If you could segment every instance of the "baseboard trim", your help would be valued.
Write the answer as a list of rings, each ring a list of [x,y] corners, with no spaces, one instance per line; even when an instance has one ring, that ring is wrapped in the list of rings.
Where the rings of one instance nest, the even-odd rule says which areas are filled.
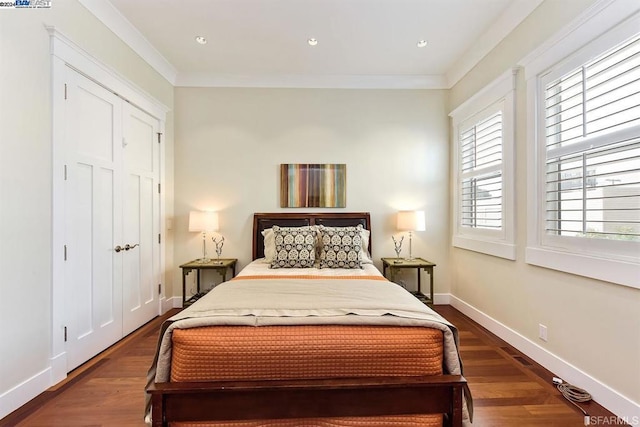
[[[19,408],[27,402],[36,397],[50,386],[51,368],[46,368],[33,376],[0,395],[0,420]]]
[[[450,305],[450,300],[451,294],[446,293],[448,294],[434,294],[434,305]]]
[[[517,349],[559,377],[572,384],[589,391],[595,401],[619,417],[634,425],[639,425],[640,405],[566,361],[535,343],[529,339],[454,295],[449,295],[450,305]]]
[[[51,370],[50,377],[50,386],[57,384],[67,378],[67,364],[66,351],[51,358],[50,361]]]
[[[163,314],[167,312],[169,310],[175,308],[182,308],[182,297],[180,296],[173,296],[175,297],[168,298],[164,301],[163,308]]]

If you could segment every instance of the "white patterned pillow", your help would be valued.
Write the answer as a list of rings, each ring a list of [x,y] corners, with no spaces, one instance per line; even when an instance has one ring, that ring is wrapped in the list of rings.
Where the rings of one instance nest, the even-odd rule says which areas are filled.
[[[351,269],[362,268],[362,260],[361,256],[362,244],[362,224],[355,227],[328,227],[320,226],[320,242],[321,246],[320,253],[320,268],[344,268]]]
[[[275,248],[275,254],[270,266],[272,268],[309,268],[314,266],[315,260],[315,251],[317,230],[315,226],[293,227],[286,227],[272,226],[274,236]]]

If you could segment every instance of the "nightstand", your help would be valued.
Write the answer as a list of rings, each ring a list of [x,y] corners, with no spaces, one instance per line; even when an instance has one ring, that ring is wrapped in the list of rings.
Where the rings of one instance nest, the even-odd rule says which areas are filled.
[[[396,258],[391,257],[387,258],[381,258],[383,265],[383,275],[387,278],[387,269],[389,269],[389,280],[393,282],[399,269],[412,268],[417,270],[417,292],[413,293],[418,299],[428,305],[433,305],[433,289],[434,277],[433,268],[437,265],[421,258],[414,258],[410,260],[405,258]],[[420,269],[427,272],[430,277],[430,287],[428,296],[423,294],[421,290],[421,274]]]
[[[224,259],[213,259],[208,262],[203,262],[196,260],[180,265],[182,272],[182,281],[183,307],[194,302],[203,295],[200,290],[200,274],[201,270],[208,270],[212,269],[217,271],[221,276],[223,282],[227,280],[227,273],[230,268],[232,272],[231,278],[235,277],[237,259]],[[186,277],[192,270],[196,270],[197,293],[186,300]]]

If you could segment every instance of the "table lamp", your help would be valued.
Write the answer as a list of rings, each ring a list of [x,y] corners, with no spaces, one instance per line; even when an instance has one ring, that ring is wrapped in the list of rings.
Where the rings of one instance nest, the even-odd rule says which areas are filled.
[[[203,240],[202,247],[203,256],[199,261],[202,263],[207,263],[211,261],[206,255],[206,236],[207,232],[213,232],[218,231],[219,227],[218,216],[218,212],[204,211],[191,211],[189,215],[189,232],[201,232]]]
[[[417,231],[425,231],[426,228],[425,223],[425,211],[399,211],[397,217],[397,229],[400,231],[409,231],[409,256],[408,260],[413,260],[412,251],[412,232]]]

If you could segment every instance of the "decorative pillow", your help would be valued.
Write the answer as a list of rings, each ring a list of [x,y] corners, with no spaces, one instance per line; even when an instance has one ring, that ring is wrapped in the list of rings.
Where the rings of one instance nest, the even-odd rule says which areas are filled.
[[[362,225],[355,227],[328,227],[320,226],[320,240],[321,244],[320,255],[320,268],[350,268],[348,269],[362,268],[362,261],[360,255],[362,248]]]
[[[270,265],[271,268],[309,268],[314,266],[315,260],[315,251],[317,228],[312,226],[296,227],[285,227],[273,226],[272,229],[274,237],[275,249],[275,255]]]
[[[362,227],[362,225],[359,225],[355,228],[359,228],[361,231],[361,245],[362,249],[360,255],[361,264],[374,264],[369,251],[370,231]],[[340,227],[320,226],[326,229],[337,230],[344,227]],[[322,243],[321,238],[319,242],[318,254],[317,258],[320,258],[320,254]]]

